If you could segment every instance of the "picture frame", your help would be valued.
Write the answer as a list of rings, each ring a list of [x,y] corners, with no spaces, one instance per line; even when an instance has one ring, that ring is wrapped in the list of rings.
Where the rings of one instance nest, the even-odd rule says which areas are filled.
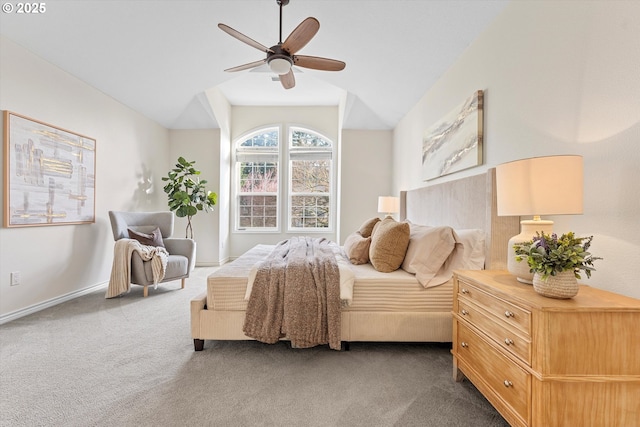
[[[20,227],[95,223],[95,189],[96,139],[67,130],[9,111],[4,111],[4,210],[3,223],[4,227]]]
[[[483,134],[484,94],[483,90],[479,90],[424,132],[422,144],[422,178],[426,181],[483,164]]]

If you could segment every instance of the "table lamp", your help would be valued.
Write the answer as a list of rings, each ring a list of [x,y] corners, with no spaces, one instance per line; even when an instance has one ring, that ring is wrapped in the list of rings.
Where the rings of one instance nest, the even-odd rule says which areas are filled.
[[[540,219],[540,215],[583,214],[583,158],[577,155],[559,155],[557,156],[539,157],[513,161],[496,166],[497,210],[499,216],[534,216],[529,220],[521,220],[521,233],[509,239],[507,255],[507,269],[521,282],[531,284],[533,276],[526,260],[516,261],[516,254],[513,246],[532,239],[537,232],[552,233],[553,221]]]
[[[386,218],[391,218],[393,214],[398,213],[399,211],[399,198],[391,196],[378,196],[378,213],[386,213]]]

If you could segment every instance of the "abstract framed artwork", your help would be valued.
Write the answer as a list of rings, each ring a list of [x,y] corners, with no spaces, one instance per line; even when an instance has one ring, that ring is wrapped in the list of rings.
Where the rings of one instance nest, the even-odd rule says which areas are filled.
[[[95,223],[95,178],[96,144],[95,139],[72,132],[8,111],[4,111],[4,213],[3,226],[8,227],[16,227]]]
[[[478,90],[468,99],[424,132],[422,144],[422,180],[429,180],[476,166],[481,165],[483,161],[483,90]]]

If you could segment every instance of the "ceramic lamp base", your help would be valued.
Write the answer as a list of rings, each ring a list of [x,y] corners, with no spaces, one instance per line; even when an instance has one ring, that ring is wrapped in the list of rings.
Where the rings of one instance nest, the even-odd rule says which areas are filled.
[[[540,233],[551,234],[553,230],[553,221],[547,220],[534,219],[532,220],[523,220],[520,222],[521,226],[521,233],[509,239],[507,255],[507,270],[516,277],[519,282],[529,284],[533,284],[533,273],[530,273],[530,269],[526,260],[517,261],[514,245],[529,241],[536,236],[536,232]]]

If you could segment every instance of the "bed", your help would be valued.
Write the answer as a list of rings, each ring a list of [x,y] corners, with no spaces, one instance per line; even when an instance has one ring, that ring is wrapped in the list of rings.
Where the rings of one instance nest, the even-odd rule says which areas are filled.
[[[341,339],[344,343],[363,341],[402,342],[450,342],[452,338],[452,279],[438,286],[423,288],[414,275],[400,269],[390,273],[381,273],[366,264],[352,266],[355,276],[352,304],[341,309]],[[519,217],[498,217],[496,209],[495,168],[482,174],[404,192],[400,196],[400,220],[434,227],[447,226],[457,230],[482,230],[484,237],[484,265],[486,269],[506,269],[506,255],[508,239],[519,232]],[[196,352],[202,350],[205,340],[252,340],[242,332],[247,302],[245,298],[252,267],[266,256],[274,246],[258,245],[207,277],[207,291],[191,300],[191,332]]]

